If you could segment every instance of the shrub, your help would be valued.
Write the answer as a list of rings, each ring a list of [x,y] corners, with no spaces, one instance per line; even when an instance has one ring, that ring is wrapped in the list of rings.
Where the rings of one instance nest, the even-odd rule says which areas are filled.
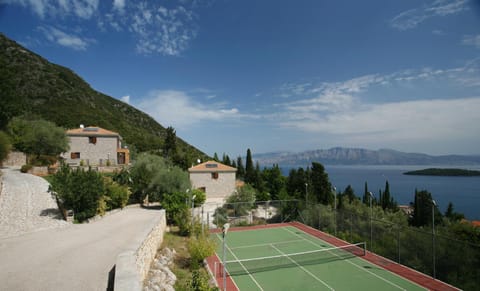
[[[102,211],[104,206],[100,204],[100,199],[104,194],[104,185],[102,177],[99,173],[92,170],[90,168],[86,171],[80,168],[75,170],[71,170],[68,165],[64,164],[52,178],[51,189],[60,200],[63,201],[65,208],[74,210],[75,214],[75,219],[80,222],[94,216],[98,211]]]
[[[128,199],[129,201],[130,192],[127,186],[121,185],[115,182],[109,177],[104,177],[105,195],[109,199],[106,199],[107,209],[109,210],[119,208],[123,208],[127,205]]]
[[[192,228],[191,223],[192,225],[190,210],[187,208],[183,208],[178,211],[178,212],[174,214],[173,218],[174,222],[179,228],[179,234],[183,236],[186,236],[190,234]]]
[[[200,235],[199,237],[195,238],[192,237],[189,242],[188,247],[191,258],[191,268],[196,271],[201,265],[204,259],[214,254],[216,247],[215,241],[211,240],[209,236],[205,235]]]
[[[179,212],[185,210],[183,209],[188,209],[188,201],[189,197],[187,193],[182,192],[178,192],[176,193],[169,194],[165,194],[164,193],[163,198],[161,203],[163,208],[166,210],[167,220],[170,224],[176,220],[175,218]]]
[[[22,173],[26,173],[32,169],[33,167],[33,165],[29,164],[25,164],[27,165],[23,165],[20,170]]]

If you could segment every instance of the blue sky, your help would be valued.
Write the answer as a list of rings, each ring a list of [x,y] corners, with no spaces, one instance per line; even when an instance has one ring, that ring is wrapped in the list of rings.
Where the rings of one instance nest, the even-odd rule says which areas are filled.
[[[173,126],[180,137],[209,154],[224,152],[234,157],[251,148],[254,153],[322,149],[339,146],[375,149],[384,148],[433,154],[480,154],[480,2],[471,0],[323,1],[266,1],[200,0],[196,1],[62,0],[0,0],[0,31],[50,61],[73,69],[95,89],[132,105],[150,115],[164,126]]]

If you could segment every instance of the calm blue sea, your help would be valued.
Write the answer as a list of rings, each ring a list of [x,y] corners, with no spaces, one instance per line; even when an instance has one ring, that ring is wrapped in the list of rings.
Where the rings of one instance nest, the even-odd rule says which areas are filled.
[[[362,196],[364,191],[364,183],[368,182],[368,188],[378,199],[378,194],[380,189],[384,190],[386,180],[389,180],[390,191],[397,202],[402,205],[408,204],[414,200],[415,189],[422,190],[429,190],[440,209],[444,213],[449,202],[453,203],[455,211],[463,213],[468,220],[480,220],[480,177],[446,177],[424,176],[403,175],[404,171],[417,170],[433,167],[431,166],[331,166],[325,165],[325,168],[333,185],[339,190],[343,191],[348,185],[352,186],[357,196]],[[448,167],[476,170],[480,170],[480,167],[450,166]],[[446,167],[434,166],[438,168],[448,168]]]

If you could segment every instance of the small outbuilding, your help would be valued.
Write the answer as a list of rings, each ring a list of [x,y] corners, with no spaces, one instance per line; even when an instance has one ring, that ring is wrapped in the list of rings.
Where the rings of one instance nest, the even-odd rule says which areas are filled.
[[[226,198],[234,192],[236,185],[236,173],[237,169],[220,163],[215,161],[208,161],[192,167],[188,169],[191,183],[194,189],[198,189],[206,193],[206,198]]]

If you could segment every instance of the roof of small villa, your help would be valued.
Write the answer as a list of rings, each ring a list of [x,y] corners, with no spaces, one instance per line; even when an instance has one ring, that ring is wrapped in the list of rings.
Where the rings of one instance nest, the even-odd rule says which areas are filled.
[[[101,128],[97,126],[90,126],[88,127],[82,127],[74,129],[67,130],[66,132],[67,136],[115,136],[120,137],[120,135],[116,132],[111,131]]]
[[[187,170],[191,173],[194,172],[199,173],[206,172],[204,173],[219,172],[236,172],[237,170],[238,169],[223,164],[215,161],[208,161],[192,167]]]

